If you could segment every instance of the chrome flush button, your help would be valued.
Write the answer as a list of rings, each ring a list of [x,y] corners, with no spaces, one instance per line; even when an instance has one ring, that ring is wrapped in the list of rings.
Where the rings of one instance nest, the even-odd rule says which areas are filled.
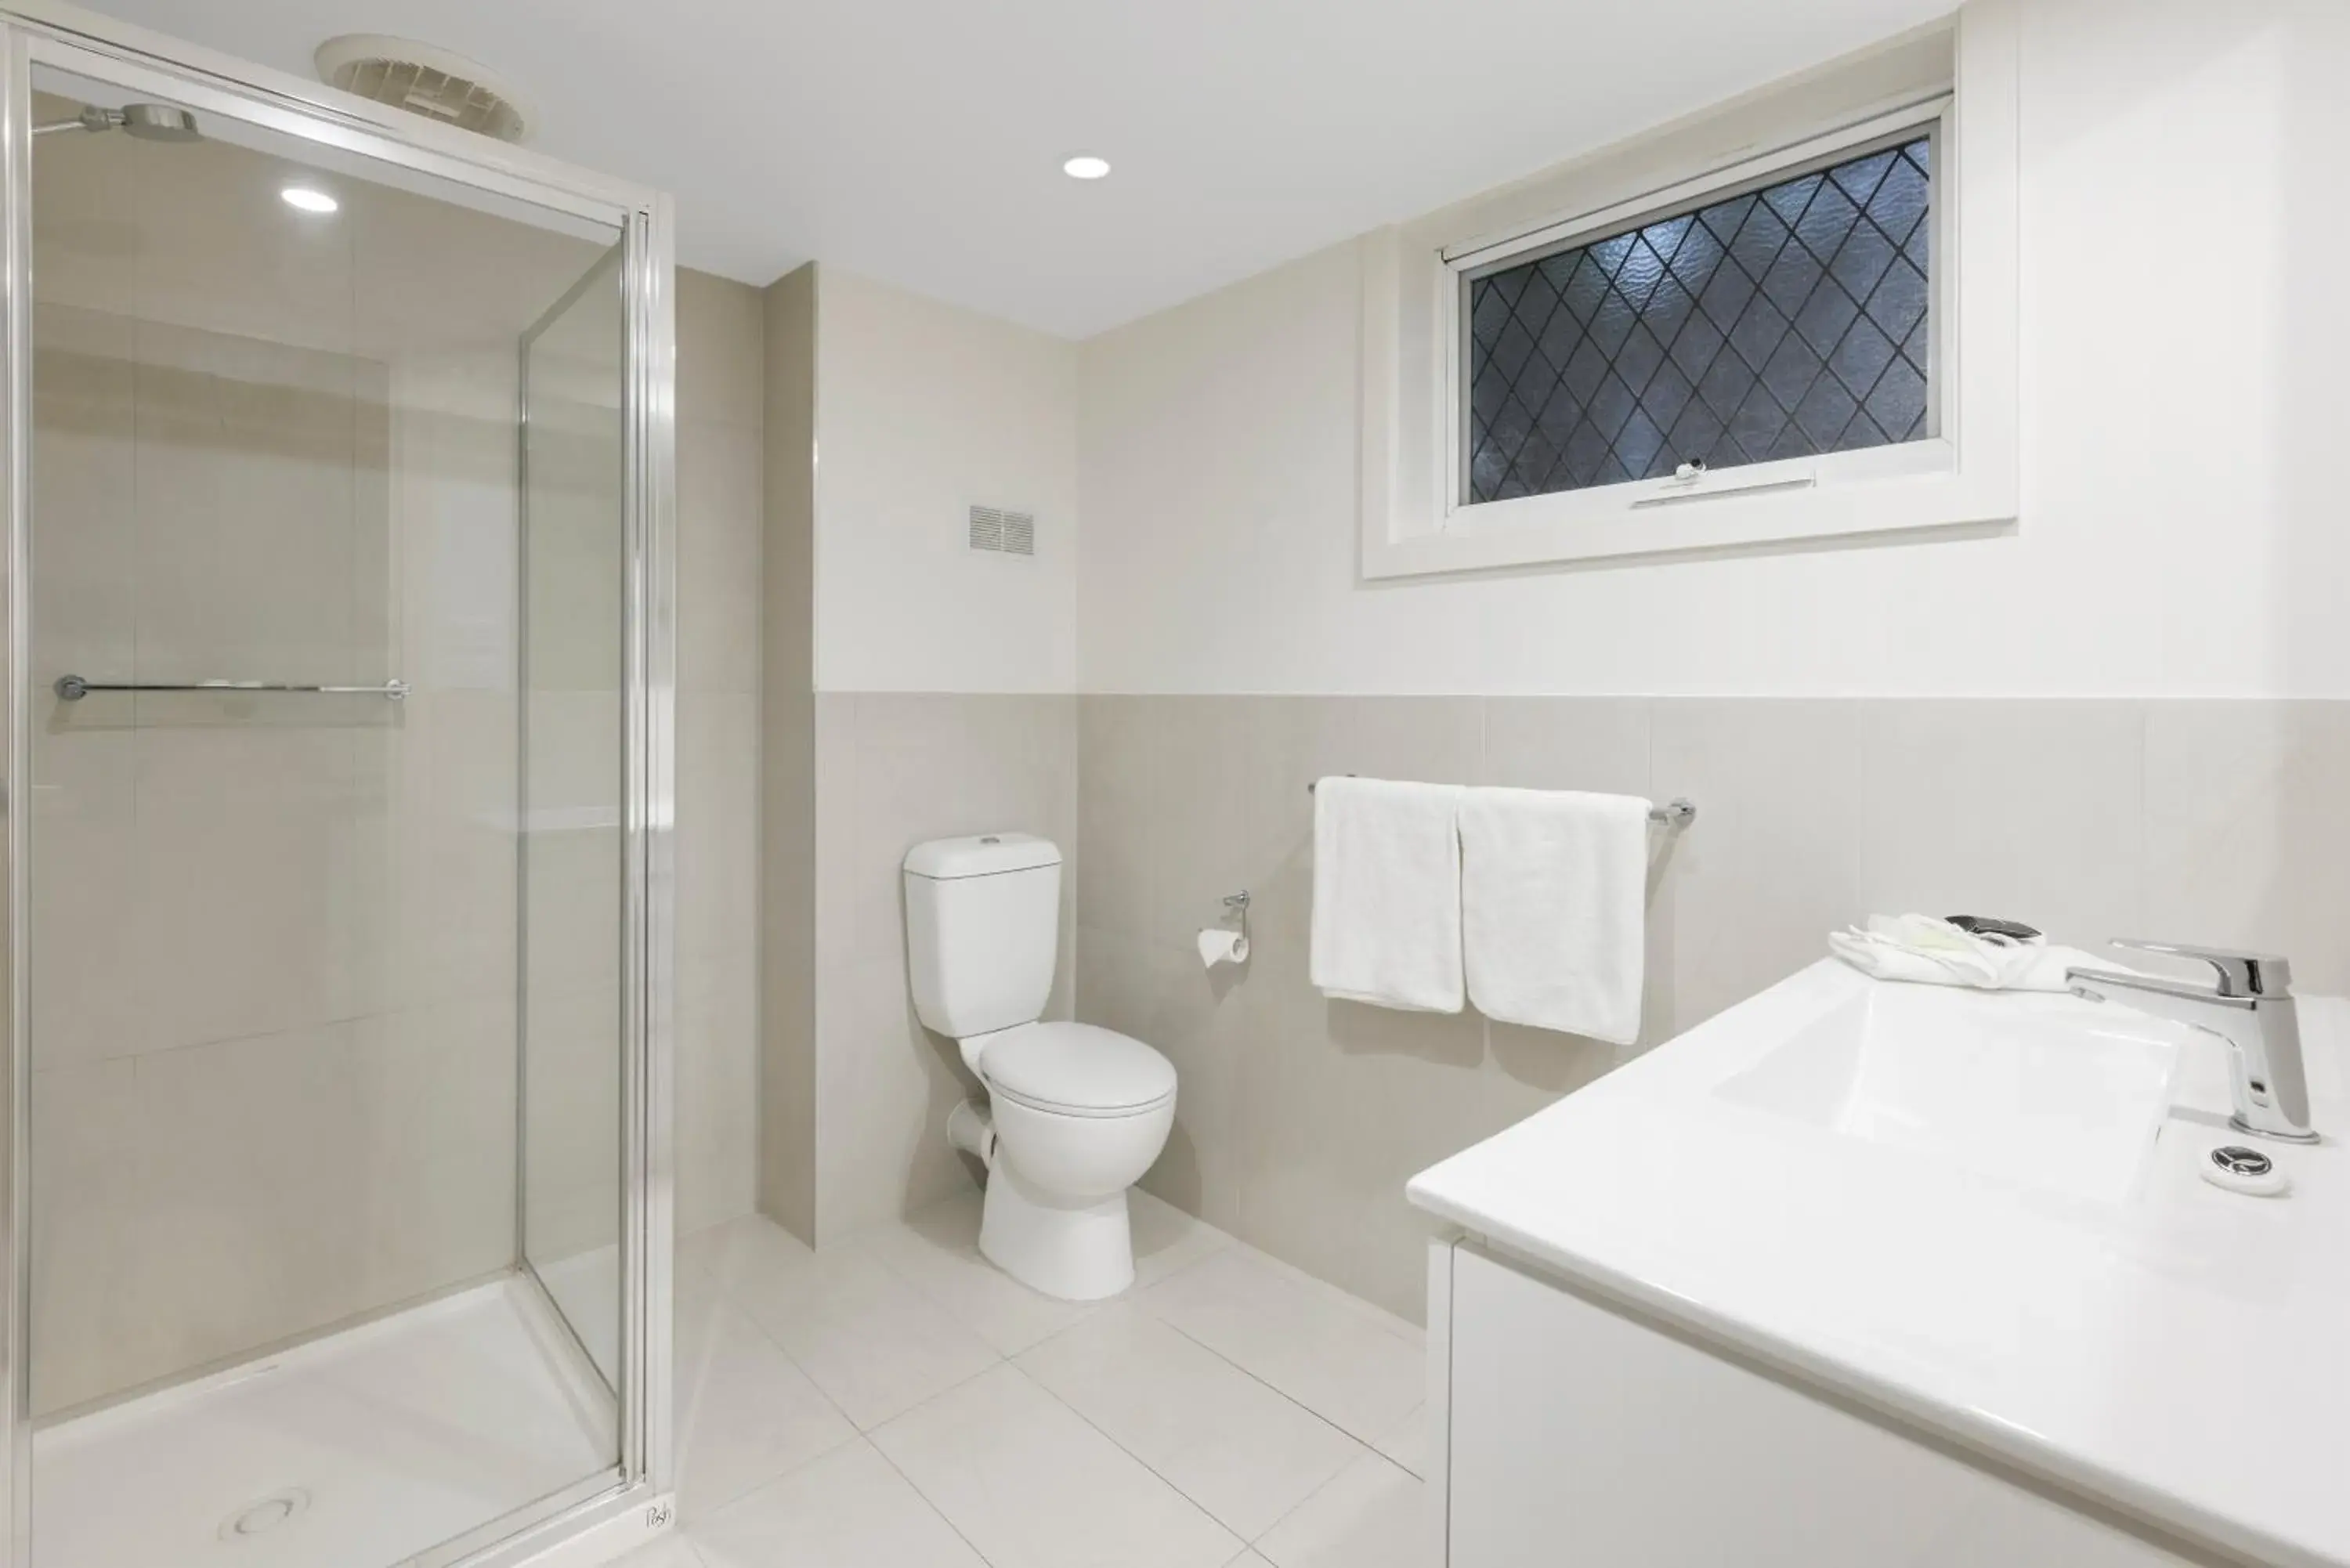
[[[2248,1146],[2230,1144],[2212,1147],[2199,1168],[2205,1180],[2226,1190],[2257,1196],[2272,1196],[2282,1193],[2288,1184],[2270,1156]]]

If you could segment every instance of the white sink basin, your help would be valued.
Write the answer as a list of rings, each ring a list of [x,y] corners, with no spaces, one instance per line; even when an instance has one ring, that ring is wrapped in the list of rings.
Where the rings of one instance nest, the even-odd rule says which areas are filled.
[[[2230,1133],[2227,1051],[2219,1037],[2107,1002],[1874,981],[1828,958],[1731,1008],[1411,1181],[1414,1204],[1508,1256],[1644,1316],[1749,1352],[1796,1379],[1880,1409],[2215,1550],[2193,1559],[2350,1568],[2350,1489],[2343,1485],[2350,1350],[2342,1332],[2350,1281],[2350,1001],[2304,995],[2300,1012],[2321,1144],[2262,1143],[2288,1185],[2272,1198],[2224,1191],[2196,1174],[2211,1147],[2256,1140]],[[1938,1562],[2024,1561],[1968,1533]]]
[[[2109,1203],[2126,1203],[2138,1191],[2171,1097],[2185,1035],[2176,1025],[2068,997],[1955,992],[1946,988],[1885,985],[1845,1000],[1715,1090],[1721,1097],[1866,1142],[1925,1157],[2008,1183]]]

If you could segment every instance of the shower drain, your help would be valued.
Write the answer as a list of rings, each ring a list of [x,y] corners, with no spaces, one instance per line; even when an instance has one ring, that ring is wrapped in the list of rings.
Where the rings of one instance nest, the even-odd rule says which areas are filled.
[[[266,1535],[307,1511],[311,1497],[305,1488],[292,1488],[249,1503],[230,1515],[219,1525],[218,1538],[228,1542]]]

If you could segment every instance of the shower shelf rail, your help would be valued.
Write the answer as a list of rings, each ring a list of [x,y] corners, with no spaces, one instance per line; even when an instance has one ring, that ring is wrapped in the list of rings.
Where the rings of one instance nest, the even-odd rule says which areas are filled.
[[[96,682],[75,674],[59,675],[52,687],[58,700],[77,702],[89,693],[104,691],[151,692],[253,692],[373,695],[398,701],[411,694],[411,684],[396,679],[377,685],[310,684],[218,680],[190,682]]]

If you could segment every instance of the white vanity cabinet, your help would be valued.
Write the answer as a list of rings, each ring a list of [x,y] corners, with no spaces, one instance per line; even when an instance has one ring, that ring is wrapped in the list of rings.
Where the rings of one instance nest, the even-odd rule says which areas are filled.
[[[1441,1484],[1430,1489],[1441,1563],[1449,1568],[2158,1568],[2229,1562],[2167,1544],[2074,1498],[1623,1308],[1466,1238],[1437,1241],[1430,1250],[1430,1369]]]

